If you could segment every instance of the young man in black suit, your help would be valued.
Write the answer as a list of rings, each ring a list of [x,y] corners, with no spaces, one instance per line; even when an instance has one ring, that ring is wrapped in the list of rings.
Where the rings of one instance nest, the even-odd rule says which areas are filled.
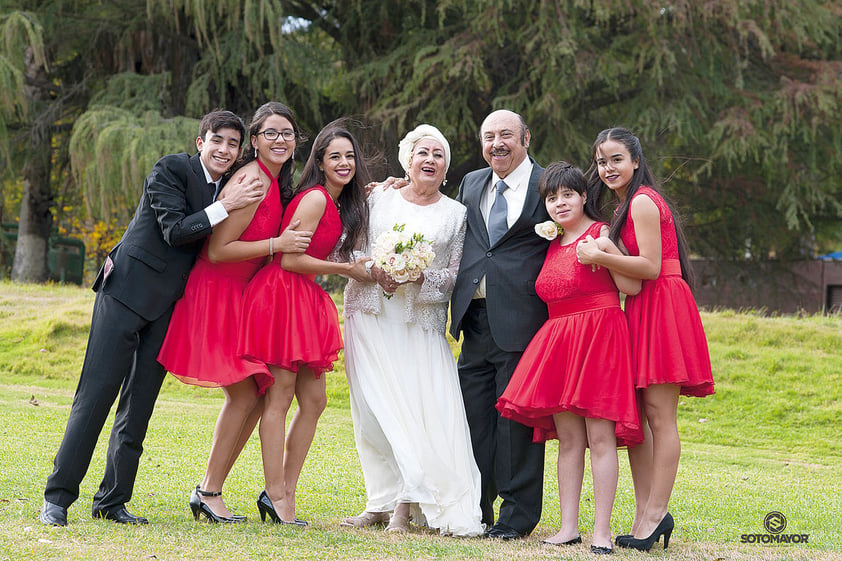
[[[202,119],[196,145],[199,152],[191,157],[185,153],[167,155],[157,162],[145,180],[140,201],[133,218],[119,243],[112,249],[94,283],[93,290],[97,291],[85,359],[63,439],[55,458],[53,472],[47,479],[40,519],[45,525],[67,525],[67,509],[76,499],[107,416],[119,392],[120,397],[108,447],[104,477],[93,499],[92,516],[129,524],[146,524],[148,519],[131,514],[124,506],[130,501],[146,431],[165,373],[156,358],[164,338],[175,301],[182,295],[188,274],[204,241],[214,226],[226,218],[229,212],[260,200],[263,194],[258,178],[232,180],[219,200],[213,201],[225,181],[224,176],[239,157],[246,129],[241,119],[230,111],[214,111]]]
[[[458,341],[460,332],[464,335],[458,365],[460,380],[475,458],[481,474],[483,522],[488,526],[484,537],[507,540],[528,535],[538,523],[542,510],[544,444],[532,444],[532,429],[501,417],[494,407],[497,399],[505,389],[519,359],[532,337],[548,317],[547,307],[535,293],[535,281],[544,261],[548,242],[534,233],[534,224],[550,219],[536,187],[543,169],[528,156],[530,133],[522,117],[510,111],[500,110],[492,113],[483,121],[480,134],[483,156],[490,167],[468,173],[460,185],[457,199],[467,207],[467,229],[462,258],[451,301],[451,333]],[[493,503],[498,495],[502,498],[498,521],[494,523]]]

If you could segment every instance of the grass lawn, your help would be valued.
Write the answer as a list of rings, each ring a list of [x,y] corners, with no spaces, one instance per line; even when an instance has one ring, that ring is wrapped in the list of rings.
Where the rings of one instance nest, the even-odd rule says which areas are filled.
[[[187,504],[189,493],[203,475],[214,423],[222,392],[186,386],[168,377],[150,425],[130,511],[150,518],[150,526],[127,527],[90,519],[90,502],[102,475],[108,424],[65,528],[46,528],[37,521],[44,485],[64,429],[84,353],[94,293],[77,287],[0,284],[0,560],[39,559],[235,560],[246,559],[594,559],[588,547],[593,518],[590,473],[586,473],[580,525],[586,544],[564,548],[545,546],[539,541],[555,532],[559,523],[554,444],[547,446],[544,511],[541,523],[529,539],[505,543],[441,537],[420,529],[406,536],[390,536],[380,529],[350,530],[339,527],[339,519],[364,509],[365,491],[353,439],[343,362],[328,379],[329,402],[304,469],[298,492],[298,516],[311,522],[306,530],[260,523],[254,499],[264,487],[258,436],[253,436],[225,486],[226,502],[235,512],[249,516],[249,523],[231,527],[194,522]],[[643,553],[617,550],[614,557],[637,559],[746,560],[842,559],[842,328],[842,317],[765,318],[757,314],[726,312],[704,313],[718,393],[705,399],[682,398],[678,412],[684,450],[670,509],[677,523],[668,549]],[[741,535],[767,534],[762,521],[771,510],[783,513],[788,521],[784,534],[808,534],[807,544],[741,543]],[[633,510],[632,487],[625,452],[620,451],[621,474],[612,523],[614,533],[626,532]]]

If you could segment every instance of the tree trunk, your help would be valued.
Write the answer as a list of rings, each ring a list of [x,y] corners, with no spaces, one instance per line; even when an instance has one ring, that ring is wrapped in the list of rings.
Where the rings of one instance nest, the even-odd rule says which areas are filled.
[[[24,181],[17,241],[11,277],[14,282],[44,282],[49,279],[48,258],[48,241],[52,225],[50,178],[49,142],[46,147],[40,147],[47,153],[34,155],[24,170]]]
[[[49,84],[43,67],[35,63],[31,48],[27,48],[25,59],[28,103],[36,117],[30,129],[29,147],[29,157],[23,169],[23,190],[16,248],[11,277],[14,282],[44,282],[49,279],[48,259],[48,243],[53,221],[51,209],[53,202],[51,186],[51,167],[52,153],[50,123],[42,122],[38,111],[44,98],[49,94],[43,93],[37,84]]]

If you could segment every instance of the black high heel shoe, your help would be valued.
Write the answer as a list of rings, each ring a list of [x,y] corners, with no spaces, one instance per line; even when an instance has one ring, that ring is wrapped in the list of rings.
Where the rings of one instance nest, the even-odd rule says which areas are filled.
[[[640,539],[632,537],[625,539],[618,537],[616,542],[618,546],[626,548],[631,548],[643,551],[649,551],[655,543],[659,541],[662,534],[664,538],[664,550],[668,547],[669,540],[674,527],[674,519],[668,511],[665,516],[650,536],[646,538]]]
[[[308,522],[296,518],[292,521],[286,521],[280,518],[276,511],[272,502],[265,490],[263,490],[257,500],[257,505],[262,521],[265,522],[267,515],[269,516],[271,521],[278,524],[284,524],[302,527],[308,526]]]
[[[214,497],[221,496],[222,492],[210,492],[202,490],[198,485],[191,493],[189,504],[194,517],[198,521],[203,513],[208,522],[217,523],[238,523],[246,521],[246,516],[241,516],[223,517],[218,515],[211,510],[209,506],[202,501],[201,497]]]
[[[566,546],[570,545],[581,544],[582,540],[581,535],[579,535],[572,539],[562,542],[551,542],[546,540],[542,540],[543,545],[544,544],[556,546]]]

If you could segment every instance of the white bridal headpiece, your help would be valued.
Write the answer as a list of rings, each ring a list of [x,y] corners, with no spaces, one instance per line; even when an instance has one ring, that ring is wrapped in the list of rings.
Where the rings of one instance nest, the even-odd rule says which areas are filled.
[[[413,151],[415,145],[420,139],[428,137],[440,142],[444,148],[446,165],[445,172],[448,169],[451,161],[451,155],[449,143],[442,133],[434,126],[427,124],[421,124],[411,131],[400,141],[399,146],[398,159],[405,171],[409,172],[410,161]]]

